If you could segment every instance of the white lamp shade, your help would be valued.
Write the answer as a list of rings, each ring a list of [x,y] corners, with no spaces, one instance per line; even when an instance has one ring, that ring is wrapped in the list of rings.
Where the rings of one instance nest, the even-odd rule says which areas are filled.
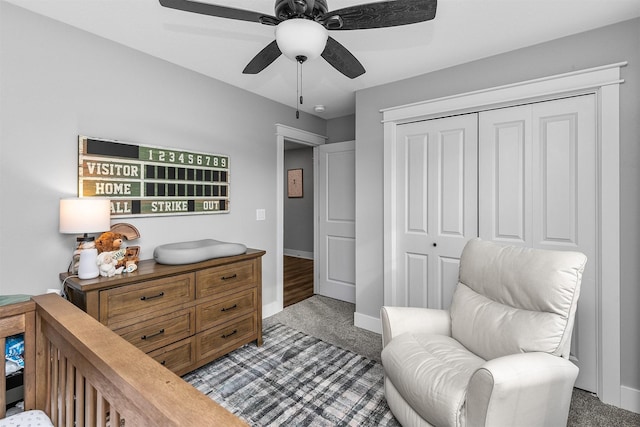
[[[299,56],[304,56],[308,61],[319,57],[325,48],[328,36],[328,30],[317,22],[308,19],[300,18],[292,18],[278,24],[275,29],[276,42],[281,52],[290,59],[295,60]]]
[[[60,233],[76,234],[104,232],[110,229],[110,200],[101,198],[68,198],[60,200],[60,212],[59,229]]]

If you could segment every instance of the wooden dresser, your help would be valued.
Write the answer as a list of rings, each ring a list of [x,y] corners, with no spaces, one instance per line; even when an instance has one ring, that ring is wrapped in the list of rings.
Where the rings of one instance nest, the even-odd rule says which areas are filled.
[[[179,375],[189,372],[247,343],[255,341],[258,346],[262,345],[262,270],[261,257],[266,253],[262,250],[248,249],[245,254],[213,259],[198,263],[181,265],[161,265],[152,260],[140,261],[137,271],[120,275],[84,280],[61,273],[59,279],[65,283],[65,289],[70,301]]]

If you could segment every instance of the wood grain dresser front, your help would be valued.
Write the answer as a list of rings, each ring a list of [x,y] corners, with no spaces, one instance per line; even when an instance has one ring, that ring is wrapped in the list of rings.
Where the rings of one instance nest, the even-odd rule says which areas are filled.
[[[262,345],[262,269],[261,258],[266,252],[249,248],[245,254],[213,259],[199,263],[180,265],[161,265],[152,260],[141,261],[136,272],[113,276],[82,280],[62,272],[59,277],[65,283],[65,292],[73,303],[162,364],[180,376],[248,343],[255,341],[258,346]]]

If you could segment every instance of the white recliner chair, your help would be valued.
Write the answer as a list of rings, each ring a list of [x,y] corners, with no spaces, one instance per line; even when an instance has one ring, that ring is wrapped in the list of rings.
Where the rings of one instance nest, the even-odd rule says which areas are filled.
[[[400,307],[382,307],[381,314],[383,333],[382,359],[385,375],[385,395],[391,411],[403,426],[566,426],[573,387],[579,370],[568,358],[576,308],[586,256],[578,252],[550,251],[500,245],[474,238],[465,247],[460,260],[459,281],[449,310]]]

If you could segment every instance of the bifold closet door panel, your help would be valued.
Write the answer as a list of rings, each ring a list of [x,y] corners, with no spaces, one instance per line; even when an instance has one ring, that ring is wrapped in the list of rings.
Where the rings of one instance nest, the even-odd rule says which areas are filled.
[[[506,244],[532,246],[531,236],[532,186],[531,160],[532,156],[531,105],[522,106],[482,112],[479,116],[479,168],[478,172],[479,198],[479,236],[484,239]]]
[[[596,103],[594,95],[582,95],[568,98],[488,111],[479,113],[479,168],[478,172],[479,198],[479,237],[497,242],[550,250],[576,250],[587,254],[588,262],[582,279],[581,292],[572,339],[572,359],[580,368],[577,387],[596,392],[597,328],[597,270],[599,263],[597,256],[598,171],[597,162]]]
[[[466,242],[477,235],[477,113],[412,123],[398,126],[396,145],[396,186],[395,190],[396,228],[395,250],[397,267],[395,284],[396,301],[407,306],[437,308],[448,308],[458,279],[459,257]]]

